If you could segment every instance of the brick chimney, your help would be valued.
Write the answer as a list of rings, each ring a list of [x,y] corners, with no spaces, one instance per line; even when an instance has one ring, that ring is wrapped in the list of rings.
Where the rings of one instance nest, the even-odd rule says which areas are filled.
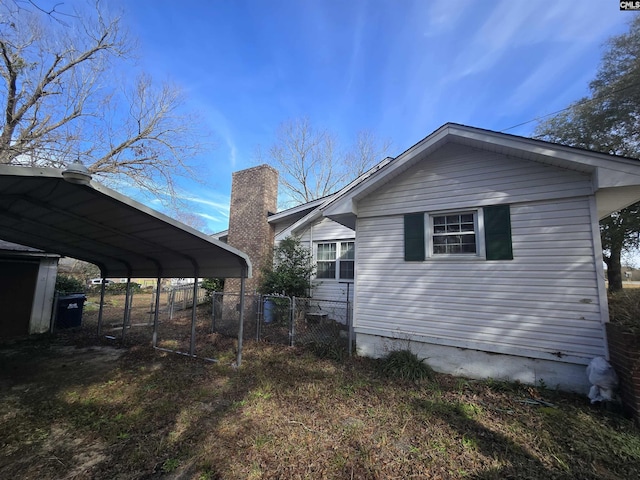
[[[266,164],[233,173],[228,235],[227,240],[228,244],[246,253],[250,258],[253,268],[253,278],[247,280],[245,287],[247,293],[251,294],[258,288],[261,278],[261,270],[266,261],[271,261],[270,252],[273,246],[275,232],[274,227],[267,222],[268,213],[275,213],[277,208],[278,176],[278,171]],[[240,282],[236,279],[227,279],[225,283],[225,293],[236,293],[240,291]]]

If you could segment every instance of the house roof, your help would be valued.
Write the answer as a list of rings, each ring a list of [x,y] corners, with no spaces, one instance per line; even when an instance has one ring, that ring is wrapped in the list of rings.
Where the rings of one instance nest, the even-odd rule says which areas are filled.
[[[66,172],[56,169],[0,165],[0,236],[3,240],[90,262],[100,267],[103,276],[147,278],[166,277],[242,277],[251,275],[251,263],[247,255],[194,229],[93,181],[84,184],[72,183],[63,177]]]
[[[610,155],[573,147],[451,123],[447,123],[397,157],[378,174],[358,182],[320,207],[324,215],[351,228],[355,228],[355,220],[357,213],[356,202],[385,184],[448,143],[456,143],[484,150],[582,172],[592,174],[598,207],[598,215],[600,219],[616,211],[640,200],[640,161],[632,158]]]
[[[38,249],[2,240],[0,240],[0,257],[52,257],[57,258],[60,256],[56,254],[51,254]]]
[[[278,213],[269,218],[269,222],[272,223],[287,221],[291,225],[279,234],[285,236],[296,233],[311,222],[316,220],[322,216],[322,209],[329,204],[335,199],[345,194],[369,178],[378,174],[385,167],[395,159],[391,157],[386,158],[368,170],[337,192],[321,198]]]

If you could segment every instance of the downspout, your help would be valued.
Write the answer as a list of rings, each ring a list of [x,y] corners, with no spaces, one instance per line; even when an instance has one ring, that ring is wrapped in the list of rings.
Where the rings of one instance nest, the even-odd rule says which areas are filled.
[[[591,220],[592,237],[592,241],[594,252],[594,257],[597,287],[600,309],[600,316],[605,358],[609,360],[609,354],[608,341],[606,329],[606,325],[609,321],[609,316],[608,299],[605,284],[605,278],[603,264],[603,252],[600,234],[599,223],[597,212],[597,204],[595,194],[589,197],[590,216]]]

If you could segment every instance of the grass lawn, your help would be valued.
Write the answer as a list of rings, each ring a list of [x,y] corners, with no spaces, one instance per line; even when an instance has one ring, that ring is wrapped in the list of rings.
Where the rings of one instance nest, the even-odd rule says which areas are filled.
[[[219,364],[151,350],[147,344],[122,348],[65,334],[0,346],[0,479],[126,479],[161,478],[200,479],[326,478],[367,479],[448,478],[499,479],[640,479],[640,431],[620,415],[589,406],[586,396],[562,394],[555,391],[493,381],[482,382],[442,375],[414,382],[389,377],[375,360],[356,358],[336,362],[299,349],[247,341],[242,368],[234,368],[233,341],[216,337]]]

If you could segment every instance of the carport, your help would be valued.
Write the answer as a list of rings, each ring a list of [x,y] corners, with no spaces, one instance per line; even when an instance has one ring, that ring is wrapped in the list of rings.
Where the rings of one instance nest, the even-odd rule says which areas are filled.
[[[0,165],[0,239],[93,263],[100,268],[102,277],[124,277],[128,278],[127,299],[131,278],[156,278],[159,293],[161,278],[180,277],[191,277],[195,278],[189,355],[194,356],[197,280],[204,277],[241,278],[238,366],[241,362],[245,279],[251,276],[251,262],[246,254],[92,180],[85,167],[79,164],[71,164],[67,170]],[[153,344],[156,349],[159,302],[160,295],[156,295]],[[105,285],[103,281],[97,334],[101,333]],[[126,300],[123,328],[124,337],[129,302]]]

